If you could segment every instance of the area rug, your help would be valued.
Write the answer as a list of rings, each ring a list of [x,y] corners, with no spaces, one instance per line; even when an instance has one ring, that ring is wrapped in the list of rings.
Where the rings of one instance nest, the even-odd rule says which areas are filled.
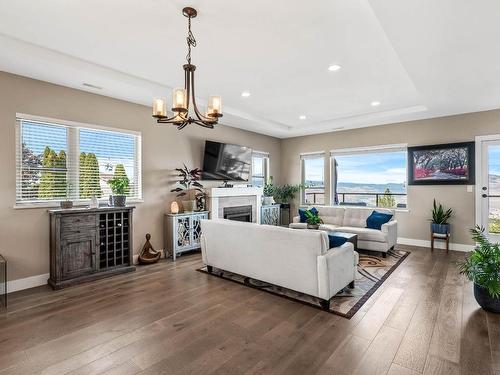
[[[387,253],[387,257],[376,256],[369,253],[359,252],[359,260],[357,276],[354,290],[346,287],[331,299],[329,312],[350,319],[403,261],[410,253],[404,250],[392,250]],[[321,309],[318,298],[278,286],[233,273],[228,271],[218,269],[214,267],[212,273],[208,273],[206,267],[201,267],[198,271],[211,275],[274,294],[306,304],[316,308]]]

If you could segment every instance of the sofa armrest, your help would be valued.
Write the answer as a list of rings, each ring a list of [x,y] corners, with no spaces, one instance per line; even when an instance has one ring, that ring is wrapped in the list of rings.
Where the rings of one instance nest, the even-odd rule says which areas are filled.
[[[396,245],[397,241],[397,222],[396,220],[392,220],[387,223],[383,224],[381,228],[382,232],[386,234],[389,247]]]
[[[357,269],[356,265],[358,258],[357,254],[352,243],[348,242],[339,247],[328,250],[326,254],[318,256],[318,297],[325,299],[329,299],[355,279]]]
[[[292,220],[293,223],[300,223],[300,216],[294,216]]]

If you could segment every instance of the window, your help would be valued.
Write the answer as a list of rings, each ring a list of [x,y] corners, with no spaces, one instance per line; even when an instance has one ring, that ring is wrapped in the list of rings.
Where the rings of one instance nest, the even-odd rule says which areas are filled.
[[[89,199],[93,196],[105,199],[111,192],[107,181],[117,176],[126,176],[129,180],[128,196],[132,199],[142,199],[140,156],[141,138],[140,133],[94,127],[87,125],[37,118],[21,114],[17,120],[17,157],[16,204],[59,201],[67,198],[74,201]]]
[[[332,202],[342,205],[347,205],[394,208],[405,208],[407,204],[406,186],[407,176],[407,153],[406,146],[383,146],[372,148],[332,151]]]
[[[257,152],[253,152],[252,157],[252,185],[256,187],[263,187],[268,180],[269,162],[269,154],[265,153]]]
[[[325,204],[324,168],[324,161],[325,159],[324,154],[310,154],[308,155],[301,155],[302,183],[305,187],[302,194],[302,203],[310,205],[313,204]]]

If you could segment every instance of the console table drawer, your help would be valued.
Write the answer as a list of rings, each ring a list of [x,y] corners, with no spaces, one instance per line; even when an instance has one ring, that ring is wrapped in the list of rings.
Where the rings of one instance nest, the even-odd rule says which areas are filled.
[[[70,215],[61,217],[61,226],[64,231],[72,231],[81,228],[96,227],[96,214],[88,214],[86,215]]]

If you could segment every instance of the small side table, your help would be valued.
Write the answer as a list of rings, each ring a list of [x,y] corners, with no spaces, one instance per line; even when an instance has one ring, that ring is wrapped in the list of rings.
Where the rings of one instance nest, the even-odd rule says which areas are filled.
[[[7,262],[5,258],[0,254],[0,304],[7,308]]]
[[[448,254],[449,250],[449,243],[451,235],[450,233],[443,234],[441,233],[431,233],[431,251],[434,251],[434,244],[435,240],[441,240],[445,241],[446,245],[446,251]]]

